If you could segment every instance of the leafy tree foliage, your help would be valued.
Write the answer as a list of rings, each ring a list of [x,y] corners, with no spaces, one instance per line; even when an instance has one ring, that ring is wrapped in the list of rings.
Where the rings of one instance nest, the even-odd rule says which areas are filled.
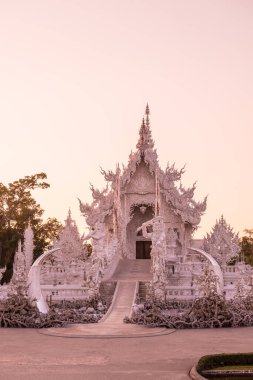
[[[44,211],[32,196],[32,191],[36,189],[47,189],[50,185],[45,181],[47,177],[45,173],[39,173],[30,176],[26,176],[7,185],[0,183],[0,267],[7,266],[7,269],[3,277],[2,282],[8,282],[12,275],[12,266],[15,253],[19,239],[23,240],[24,232],[30,222],[34,235],[34,258],[37,258],[52,243],[53,239],[57,238],[62,226],[56,218],[50,218],[44,223],[42,217]]]
[[[245,260],[246,264],[251,264],[249,265],[253,266],[253,229],[247,229],[243,231],[247,234],[241,238],[241,250],[240,255],[241,253],[241,258]]]

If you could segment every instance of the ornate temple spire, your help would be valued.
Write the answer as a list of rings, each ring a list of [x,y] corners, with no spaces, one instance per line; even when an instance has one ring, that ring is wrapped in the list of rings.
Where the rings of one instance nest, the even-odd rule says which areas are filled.
[[[23,291],[26,284],[27,278],[27,264],[26,266],[27,261],[26,258],[25,253],[22,249],[21,240],[19,240],[18,244],[18,248],[16,252],[15,253],[13,265],[13,273],[10,284],[11,286],[11,290],[13,290],[14,291],[16,286],[19,286],[23,288]]]
[[[139,138],[138,142],[136,146],[137,148],[141,153],[143,155],[146,149],[153,149],[154,145],[154,144],[151,133],[149,117],[150,112],[148,104],[147,104],[145,112],[146,117],[142,119],[142,123],[139,132]]]
[[[62,230],[57,241],[55,242],[54,247],[55,248],[61,248],[61,250],[64,260],[68,261],[76,257],[81,257],[83,253],[83,248],[82,241],[80,237],[78,229],[75,222],[72,218],[70,209],[69,209],[67,217],[65,221],[65,225]]]
[[[146,118],[146,125],[149,126],[149,116],[150,112],[148,103],[147,103],[145,112]]]
[[[225,265],[229,263],[231,259],[238,259],[239,256],[240,246],[238,234],[235,233],[231,227],[226,221],[223,215],[216,223],[209,234],[205,237],[203,243],[205,251],[213,256],[220,265]]]
[[[69,208],[67,219],[65,221],[65,225],[71,225],[73,221],[72,217],[71,216],[71,209]]]
[[[31,227],[30,220],[28,226],[25,230],[24,235],[24,247],[23,247],[25,258],[26,270],[28,274],[33,262],[33,255],[34,245],[33,241],[34,239],[34,235],[33,231]]]

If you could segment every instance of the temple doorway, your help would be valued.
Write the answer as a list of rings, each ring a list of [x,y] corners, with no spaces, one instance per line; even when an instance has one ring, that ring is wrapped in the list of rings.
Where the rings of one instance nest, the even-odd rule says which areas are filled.
[[[126,228],[126,257],[130,259],[142,258],[146,256],[150,258],[150,245],[149,239],[144,238],[142,235],[142,231],[137,231],[137,229],[141,227],[143,223],[148,221],[152,219],[154,215],[154,208],[153,204],[145,204],[144,202],[139,204],[133,204],[130,209],[130,220]],[[147,242],[145,247],[144,242]],[[144,252],[149,252],[149,253]]]
[[[152,242],[150,241],[136,241],[136,259],[151,259],[151,255],[150,254],[151,250],[151,246]]]

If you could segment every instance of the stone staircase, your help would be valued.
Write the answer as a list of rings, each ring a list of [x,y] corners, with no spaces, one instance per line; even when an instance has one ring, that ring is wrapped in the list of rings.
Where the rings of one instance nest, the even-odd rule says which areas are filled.
[[[149,282],[144,282],[140,281],[139,283],[138,294],[139,301],[142,303],[146,301],[147,300],[148,288]]]
[[[120,261],[114,273],[111,278],[112,281],[126,281],[130,282],[145,281],[150,281],[152,280],[151,269],[151,260],[149,259],[137,259],[139,260],[131,259],[133,260],[127,259],[125,259]]]
[[[106,314],[100,323],[102,322],[107,325],[118,325],[123,323],[126,316],[130,316],[132,310],[132,306],[134,302],[136,293],[136,282],[124,282],[119,282],[116,289],[114,298],[112,302],[111,306]]]

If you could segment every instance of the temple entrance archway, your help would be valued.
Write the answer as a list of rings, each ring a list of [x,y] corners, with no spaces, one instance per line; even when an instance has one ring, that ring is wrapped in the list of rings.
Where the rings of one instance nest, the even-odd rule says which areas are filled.
[[[139,203],[141,204],[133,204],[131,214],[131,219],[127,226],[126,231],[126,238],[127,258],[132,259],[150,259],[151,241],[143,237],[141,233],[137,233],[137,229],[145,222],[152,219],[154,215],[154,208],[153,204]]]
[[[151,248],[152,242],[150,241],[136,241],[136,259],[151,259]]]

